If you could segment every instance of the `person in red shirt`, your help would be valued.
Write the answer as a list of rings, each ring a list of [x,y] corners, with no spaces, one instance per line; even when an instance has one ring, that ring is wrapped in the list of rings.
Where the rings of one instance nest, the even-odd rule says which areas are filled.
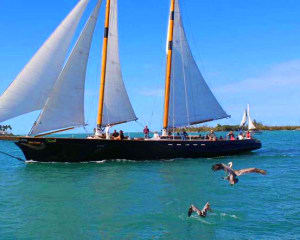
[[[145,126],[144,130],[143,131],[145,138],[146,139],[150,138],[149,137],[150,130],[149,130],[148,126]]]
[[[247,130],[246,137],[247,139],[251,139],[251,133],[248,131]]]
[[[229,140],[235,140],[235,137],[233,132],[231,131],[230,131],[227,136],[228,136]]]

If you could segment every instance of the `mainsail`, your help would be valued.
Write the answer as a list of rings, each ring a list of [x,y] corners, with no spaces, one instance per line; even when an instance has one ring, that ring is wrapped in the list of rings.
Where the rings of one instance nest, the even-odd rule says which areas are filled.
[[[189,46],[184,29],[179,6],[179,0],[175,0],[174,25],[172,52],[171,74],[170,91],[169,107],[168,124],[168,128],[192,125],[195,124],[229,117],[219,104],[206,83],[194,59]]]
[[[118,34],[118,17],[117,0],[110,0],[110,7],[108,35],[107,57],[106,76],[105,82],[104,97],[103,116],[101,126],[111,125],[138,120],[135,114],[129,99],[122,77],[119,55]]]
[[[245,109],[242,120],[240,124],[240,127],[242,127],[246,124],[247,120],[247,110]]]
[[[87,5],[88,0],[81,0],[43,45],[37,52],[0,98],[0,122],[16,117],[23,114],[42,109],[63,67],[68,50],[78,24]]]
[[[250,114],[250,110],[249,103],[247,107],[248,121],[248,130],[255,130],[256,128],[254,124],[251,119]]]
[[[85,125],[84,112],[84,92],[86,72],[89,54],[93,35],[97,21],[102,0],[99,0],[93,12],[89,18],[83,30],[80,35],[76,44],[72,51],[68,60],[64,68],[54,86],[53,90],[44,107],[38,119],[32,129],[29,135],[35,135],[44,132],[58,129]]]

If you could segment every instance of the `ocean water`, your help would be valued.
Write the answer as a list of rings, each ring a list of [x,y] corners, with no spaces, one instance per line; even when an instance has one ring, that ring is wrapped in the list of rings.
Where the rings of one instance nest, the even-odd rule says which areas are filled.
[[[26,239],[31,240],[42,239],[181,239],[269,239],[300,239],[300,131],[276,131],[274,132],[264,132],[256,137],[262,140],[263,148],[250,154],[229,157],[196,159],[178,159],[170,161],[152,162],[154,161],[139,162],[123,161],[74,164],[60,164],[22,163],[8,156],[0,154],[0,240]],[[231,186],[222,179],[224,172],[211,172],[211,166],[216,163],[233,161],[234,168],[258,167],[269,171],[266,176],[254,174],[241,176],[238,184]],[[197,216],[187,217],[188,209],[191,203],[201,208],[208,200],[213,210],[205,219]],[[0,141],[0,150],[23,158],[22,153],[12,143]]]

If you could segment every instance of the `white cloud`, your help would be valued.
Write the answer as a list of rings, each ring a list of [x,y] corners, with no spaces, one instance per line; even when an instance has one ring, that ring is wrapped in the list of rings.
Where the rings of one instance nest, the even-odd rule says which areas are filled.
[[[241,119],[242,112],[248,102],[252,107],[253,117],[265,123],[274,125],[293,124],[300,124],[300,60],[294,60],[275,65],[269,68],[261,75],[254,77],[250,77],[242,81],[215,88],[213,91],[224,107],[232,117],[232,121],[237,122]]]
[[[215,89],[215,91],[220,92],[234,93],[238,93],[243,90],[247,90],[247,92],[256,91],[279,91],[289,90],[293,88],[300,89],[300,59],[291,61],[275,65],[268,69],[261,76],[253,77],[243,80],[239,82],[223,86]]]

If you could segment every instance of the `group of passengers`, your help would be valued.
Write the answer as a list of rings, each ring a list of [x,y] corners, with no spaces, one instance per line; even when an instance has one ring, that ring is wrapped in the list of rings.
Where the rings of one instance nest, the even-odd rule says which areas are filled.
[[[251,139],[252,137],[250,132],[249,131],[245,132],[240,132],[236,138],[235,135],[232,130],[226,136],[226,138],[224,138],[221,136],[218,138],[214,132],[213,130],[210,130],[209,134],[208,134],[203,137],[200,134],[199,137],[200,139],[212,141],[223,140],[236,140]]]
[[[105,132],[105,137],[106,139],[119,140],[124,140],[125,138],[124,133],[121,129],[118,133],[117,130],[114,130],[114,131],[111,135],[109,131],[111,127],[109,124],[107,127],[106,125]]]
[[[249,131],[245,132],[240,132],[236,138],[232,130],[226,135],[226,139],[221,136],[218,138],[213,130],[210,130],[210,132],[204,136],[199,135],[195,138],[199,139],[212,141],[223,140],[235,140],[252,139],[251,134]],[[121,129],[118,133],[115,129],[111,135],[109,132],[110,126],[105,127],[105,135],[106,139],[119,140],[124,140],[125,138],[124,133]],[[170,130],[168,133],[168,138],[172,138],[176,137],[176,140],[178,138],[182,140],[187,140],[189,136],[185,129],[184,131],[178,132],[177,131],[177,136],[174,136]],[[144,135],[144,139],[149,139],[150,137],[150,131],[147,125],[143,130]],[[158,132],[154,132],[153,136],[151,139],[157,140],[161,139],[161,138]]]
[[[117,140],[124,140],[125,138],[124,133],[121,129],[118,133],[115,129],[110,138],[110,139]]]
[[[243,132],[240,132],[236,138],[235,137],[234,133],[231,130],[227,135],[227,139],[230,140],[238,140],[251,139],[252,137],[250,131],[245,132],[247,133]]]
[[[249,131],[245,132],[240,132],[236,138],[233,132],[234,131],[231,131],[227,134],[225,138],[224,138],[221,136],[218,138],[213,130],[210,130],[210,132],[204,136],[202,136],[200,135],[194,138],[199,139],[212,141],[223,140],[235,140],[252,139],[251,134]],[[173,138],[175,137],[176,139],[187,140],[189,137],[188,132],[187,134],[186,130],[182,130],[184,131],[178,132],[175,136],[170,130],[168,133],[168,138]],[[143,131],[145,139],[149,139],[149,135],[150,131],[148,127],[146,126]],[[152,138],[157,140],[161,138],[158,132],[154,132],[154,134]]]

